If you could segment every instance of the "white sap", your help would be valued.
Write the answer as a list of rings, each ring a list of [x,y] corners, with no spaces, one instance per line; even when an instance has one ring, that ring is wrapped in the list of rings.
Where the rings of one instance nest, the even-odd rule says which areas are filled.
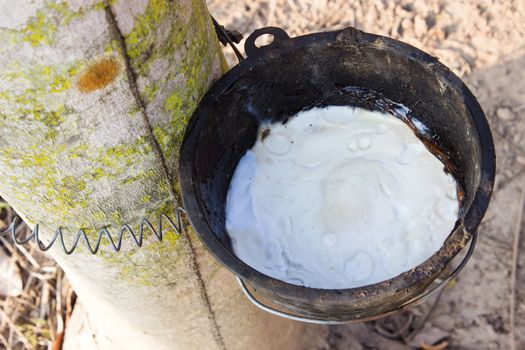
[[[269,124],[260,128],[256,143],[241,159],[235,171],[227,197],[226,226],[236,255],[247,264],[265,274],[290,283],[324,289],[334,289],[358,287],[390,279],[420,264],[438,250],[452,230],[459,214],[455,179],[444,172],[444,166],[424,145],[404,122],[392,115],[353,107],[331,106],[326,108],[315,108],[298,114],[285,124],[279,123]]]

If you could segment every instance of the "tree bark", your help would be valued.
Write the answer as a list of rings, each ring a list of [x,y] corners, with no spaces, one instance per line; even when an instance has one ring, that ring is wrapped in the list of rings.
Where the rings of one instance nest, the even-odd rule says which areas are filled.
[[[31,227],[39,222],[41,232],[49,238],[58,226],[66,233],[66,245],[81,227],[94,243],[99,228],[106,227],[116,237],[122,224],[128,223],[136,233],[143,217],[155,223],[162,213],[174,218],[179,201],[177,178],[178,151],[188,119],[207,88],[227,68],[203,0],[131,0],[104,1],[74,0],[60,2],[23,0],[14,2],[0,0],[0,179],[0,195],[8,201]],[[128,234],[120,253],[113,253],[106,241],[97,255],[91,255],[85,245],[67,257],[57,245],[50,252],[67,274],[82,301],[96,332],[96,343],[102,349],[303,349],[323,344],[319,336],[326,329],[291,322],[261,312],[250,305],[241,294],[231,275],[208,254],[192,232],[168,233],[160,243],[150,234],[146,234],[142,248],[136,248]]]

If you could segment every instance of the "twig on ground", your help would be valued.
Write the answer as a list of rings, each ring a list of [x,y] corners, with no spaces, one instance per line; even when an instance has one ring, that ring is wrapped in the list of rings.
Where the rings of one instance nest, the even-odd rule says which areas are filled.
[[[525,207],[525,192],[524,190],[521,196],[521,201],[520,206],[521,210],[514,227],[515,231],[514,237],[512,257],[512,265],[510,285],[510,312],[509,316],[510,328],[510,338],[511,350],[516,350],[515,331],[515,313],[516,291],[516,285],[518,262],[521,228],[522,230],[523,214]]]

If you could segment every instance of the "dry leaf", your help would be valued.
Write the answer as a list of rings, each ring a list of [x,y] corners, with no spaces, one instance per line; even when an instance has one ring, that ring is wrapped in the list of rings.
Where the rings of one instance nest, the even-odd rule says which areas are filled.
[[[21,295],[23,289],[22,280],[21,276],[20,271],[9,255],[5,253],[4,249],[0,249],[0,295],[7,297],[15,297]]]

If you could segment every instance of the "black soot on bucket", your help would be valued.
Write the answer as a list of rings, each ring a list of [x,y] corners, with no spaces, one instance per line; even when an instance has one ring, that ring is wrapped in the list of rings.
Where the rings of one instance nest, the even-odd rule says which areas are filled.
[[[307,321],[333,323],[370,320],[401,309],[417,301],[457,274],[473,251],[478,226],[488,206],[495,177],[495,157],[492,136],[485,116],[477,101],[461,80],[435,58],[411,46],[391,38],[365,33],[352,28],[291,38],[279,28],[270,27],[257,30],[246,40],[245,49],[248,57],[216,82],[201,101],[188,126],[180,153],[180,180],[184,205],[190,221],[200,238],[212,254],[238,277],[247,296],[259,307],[286,317]],[[426,126],[426,133],[417,135],[433,147],[434,153],[442,159],[461,187],[462,196],[458,220],[455,227],[439,250],[422,264],[396,277],[376,284],[350,289],[333,290],[302,287],[284,282],[265,275],[252,268],[234,255],[225,226],[225,203],[231,178],[241,157],[254,145],[259,124],[266,121],[281,122],[302,110],[325,105],[349,105],[396,114],[399,103],[409,108],[408,120],[413,115]],[[273,34],[274,42],[258,49],[254,40],[262,34]],[[457,267],[451,268],[456,256],[463,259]]]

